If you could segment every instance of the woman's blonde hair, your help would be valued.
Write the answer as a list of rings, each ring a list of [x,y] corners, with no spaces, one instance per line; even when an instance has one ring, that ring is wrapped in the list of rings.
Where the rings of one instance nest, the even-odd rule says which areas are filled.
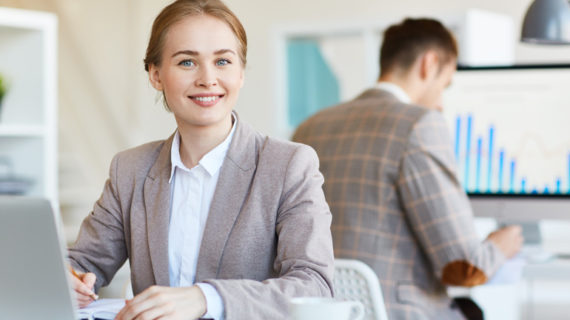
[[[160,66],[162,59],[162,53],[166,39],[167,33],[170,27],[188,16],[201,15],[208,15],[219,19],[227,23],[237,38],[239,46],[238,55],[244,68],[246,64],[247,44],[247,39],[245,31],[240,21],[230,9],[221,0],[177,0],[172,3],[163,9],[154,21],[144,61],[145,69],[148,73],[150,64]]]

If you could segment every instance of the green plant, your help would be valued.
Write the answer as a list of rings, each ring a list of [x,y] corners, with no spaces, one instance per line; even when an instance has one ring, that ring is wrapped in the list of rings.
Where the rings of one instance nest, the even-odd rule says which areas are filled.
[[[6,82],[2,76],[2,74],[0,74],[0,103],[3,99],[5,94],[6,94],[7,88]]]

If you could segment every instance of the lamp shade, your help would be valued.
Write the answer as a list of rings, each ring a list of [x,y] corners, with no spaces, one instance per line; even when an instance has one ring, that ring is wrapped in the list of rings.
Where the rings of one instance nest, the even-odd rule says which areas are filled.
[[[525,16],[522,28],[521,41],[526,42],[542,44],[570,44],[570,3],[566,0],[534,0],[528,9]]]

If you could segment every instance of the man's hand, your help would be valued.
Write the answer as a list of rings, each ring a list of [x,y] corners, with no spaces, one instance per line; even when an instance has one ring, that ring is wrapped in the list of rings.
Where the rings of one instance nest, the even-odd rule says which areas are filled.
[[[206,300],[200,288],[196,286],[179,288],[152,286],[142,292],[132,299],[127,301],[125,306],[117,315],[115,319],[120,320],[145,319],[178,320],[197,319],[206,313]]]
[[[503,253],[507,258],[511,258],[518,253],[521,248],[523,242],[522,229],[519,225],[512,225],[500,229],[493,232],[486,238],[493,242]]]
[[[96,281],[96,275],[92,273],[79,273],[75,271],[70,267],[69,270],[71,274],[70,278],[72,283],[72,287],[77,295],[77,299],[79,307],[82,308],[88,305],[93,301],[96,296],[93,290],[94,285]]]

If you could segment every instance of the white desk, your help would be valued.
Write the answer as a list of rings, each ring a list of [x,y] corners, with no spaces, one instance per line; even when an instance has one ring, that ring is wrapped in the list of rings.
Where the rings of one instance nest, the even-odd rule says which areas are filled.
[[[570,259],[555,259],[542,263],[529,263],[524,267],[521,278],[517,283],[501,284],[490,284],[472,288],[456,287],[450,287],[447,292],[452,296],[469,296],[478,303],[484,312],[486,320],[538,320],[546,319],[553,320],[570,318],[569,313],[566,306],[570,304]]]
[[[521,319],[529,320],[540,319],[552,319],[554,316],[557,319],[568,319],[567,311],[564,312],[560,306],[570,304],[570,259],[556,259],[543,263],[528,264],[523,271],[523,280],[525,287],[525,296],[522,302],[520,310],[522,311]],[[551,313],[553,315],[544,315],[545,312]]]
[[[570,312],[567,307],[570,303],[570,255],[560,259],[553,259],[543,263],[529,263],[524,267],[520,281],[516,283],[508,284],[485,285],[469,289],[453,287],[448,290],[449,294],[453,296],[466,295],[470,296],[484,309],[486,320],[534,320],[541,319],[558,320],[570,318]],[[543,246],[545,250],[552,252],[559,252],[570,253],[570,220],[563,220],[553,221],[541,221],[540,228],[543,239]],[[497,225],[494,219],[484,218],[476,218],[475,222],[478,233],[483,240],[488,233],[496,229]]]
[[[526,265],[523,272],[523,278],[528,281],[529,280],[541,279],[548,280],[561,280],[570,281],[570,259],[566,258],[561,259],[556,259],[543,263],[531,263]]]

